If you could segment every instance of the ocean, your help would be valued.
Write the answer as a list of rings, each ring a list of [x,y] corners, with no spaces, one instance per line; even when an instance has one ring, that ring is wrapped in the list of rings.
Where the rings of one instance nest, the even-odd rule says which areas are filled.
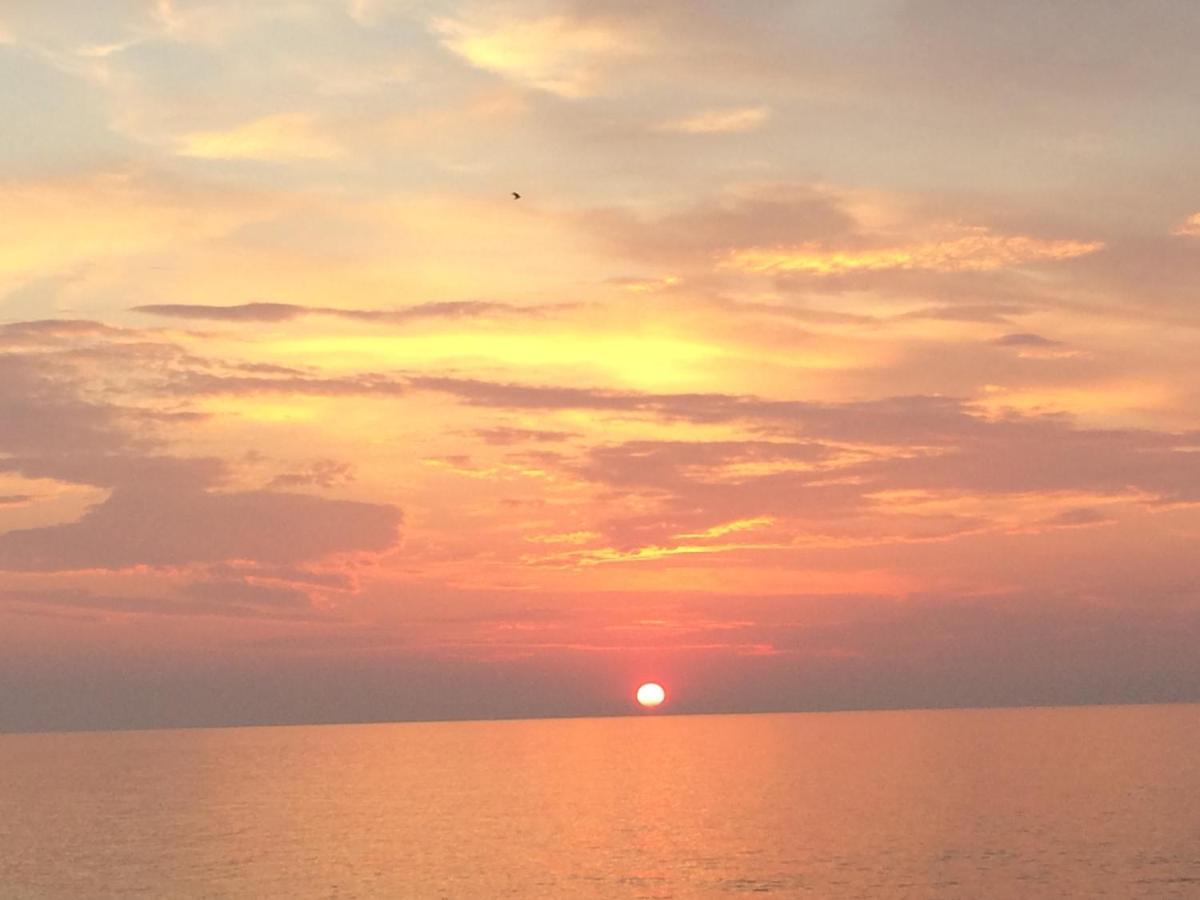
[[[874,898],[1200,897],[1200,705],[611,718],[214,729],[0,736],[0,896],[18,898],[178,897],[599,898],[857,897]]]

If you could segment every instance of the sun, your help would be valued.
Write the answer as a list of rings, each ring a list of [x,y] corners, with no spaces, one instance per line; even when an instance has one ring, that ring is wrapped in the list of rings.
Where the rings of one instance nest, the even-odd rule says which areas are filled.
[[[662,704],[666,698],[666,693],[663,687],[659,684],[653,682],[649,682],[641,685],[636,692],[636,698],[638,703],[642,706],[648,708],[656,707]]]

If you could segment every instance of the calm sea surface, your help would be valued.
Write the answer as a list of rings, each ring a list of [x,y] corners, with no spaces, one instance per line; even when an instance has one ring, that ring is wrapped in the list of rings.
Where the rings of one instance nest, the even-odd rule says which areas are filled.
[[[0,736],[0,896],[84,898],[135,895],[151,897],[684,898],[759,894],[822,897],[1200,897],[1200,705],[1175,706],[557,720]]]

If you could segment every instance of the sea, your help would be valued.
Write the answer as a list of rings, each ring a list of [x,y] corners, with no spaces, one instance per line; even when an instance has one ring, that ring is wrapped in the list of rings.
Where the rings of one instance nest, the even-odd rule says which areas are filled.
[[[0,735],[0,898],[725,898],[746,896],[887,898],[1200,897],[1200,705],[601,718]]]

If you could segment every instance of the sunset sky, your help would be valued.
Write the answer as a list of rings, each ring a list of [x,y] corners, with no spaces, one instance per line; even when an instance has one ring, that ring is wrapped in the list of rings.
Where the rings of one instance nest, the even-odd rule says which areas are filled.
[[[640,681],[662,681],[673,712],[1200,699],[1200,4],[1094,2],[567,0],[4,1],[0,6],[0,730],[623,713]]]

